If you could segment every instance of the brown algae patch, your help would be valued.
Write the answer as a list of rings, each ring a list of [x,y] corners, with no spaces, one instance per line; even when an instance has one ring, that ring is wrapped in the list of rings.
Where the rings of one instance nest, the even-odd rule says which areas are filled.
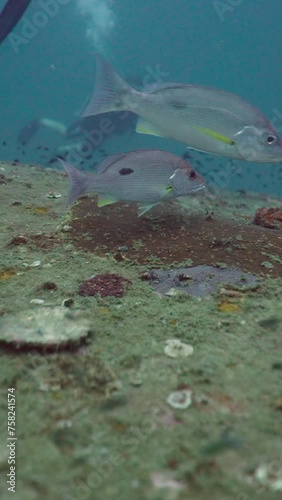
[[[278,277],[282,275],[282,234],[278,231],[273,231],[258,226],[225,219],[215,216],[210,219],[202,215],[188,213],[175,203],[167,203],[156,207],[152,213],[138,218],[135,206],[120,203],[99,209],[96,204],[95,198],[83,198],[72,208],[72,217],[69,222],[72,228],[71,236],[74,244],[77,248],[103,255],[107,252],[117,252],[120,247],[127,247],[126,258],[144,264],[153,264],[154,261],[164,265],[179,263],[187,259],[192,259],[194,265],[215,265],[219,262],[224,263],[229,267],[235,267],[250,272]],[[265,269],[263,265],[265,258],[261,253],[269,251],[280,259],[273,268]]]
[[[83,296],[89,296],[112,297],[123,297],[124,293],[124,284],[129,282],[129,280],[115,273],[115,274],[108,273],[106,274],[98,274],[86,280],[80,285],[78,293]]]

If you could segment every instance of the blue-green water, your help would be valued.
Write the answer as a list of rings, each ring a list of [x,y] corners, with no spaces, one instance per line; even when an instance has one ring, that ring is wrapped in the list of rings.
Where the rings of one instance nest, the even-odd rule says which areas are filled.
[[[6,39],[0,47],[1,74],[0,157],[3,161],[16,159],[48,165],[50,158],[56,155],[61,145],[66,143],[60,134],[42,127],[22,152],[16,138],[22,127],[35,118],[47,117],[69,125],[76,117],[92,90],[95,74],[93,54],[97,51],[103,54],[124,77],[143,79],[149,69],[154,70],[159,67],[170,81],[200,84],[217,87],[238,94],[259,108],[275,123],[276,129],[282,133],[281,65],[282,59],[282,44],[281,35],[282,17],[281,0],[266,2],[262,0],[164,0],[122,0],[114,2],[103,0],[32,0],[24,16],[15,29],[13,38]],[[205,175],[219,168],[223,175],[217,177],[219,186],[235,189],[249,189],[267,193],[282,193],[282,165],[237,162],[238,170],[235,174],[228,159],[192,152],[192,158],[202,162],[198,166]],[[122,136],[113,135],[103,147],[107,152],[126,151],[136,148],[157,147],[181,154],[185,152],[185,146],[169,140],[140,135],[133,133]],[[37,150],[38,146],[48,147],[48,151]],[[100,158],[98,151],[95,160]],[[0,7],[6,2],[1,0]]]

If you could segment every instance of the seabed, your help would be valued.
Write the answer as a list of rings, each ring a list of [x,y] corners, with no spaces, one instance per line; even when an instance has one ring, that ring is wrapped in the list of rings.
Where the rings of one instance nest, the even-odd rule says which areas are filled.
[[[1,224],[0,241],[0,374],[1,392],[0,494],[3,499],[10,498],[6,481],[8,453],[7,442],[7,391],[11,386],[16,388],[16,492],[21,500],[145,499],[150,500],[237,500],[259,498],[270,500],[280,498],[282,487],[281,415],[282,335],[282,221],[274,230],[254,224],[255,213],[262,207],[281,208],[282,200],[251,193],[211,192],[160,205],[139,219],[135,205],[117,204],[98,209],[94,197],[84,197],[67,212],[65,205],[70,182],[62,172],[24,164],[13,165],[1,162],[0,167]],[[195,296],[186,289],[196,266],[213,266],[215,277],[223,270],[236,270],[236,281],[219,281],[215,293]],[[175,272],[179,267],[182,271],[165,287],[156,274],[164,270]],[[89,279],[94,281],[95,295],[81,294],[81,286]],[[210,277],[204,274],[203,291]]]

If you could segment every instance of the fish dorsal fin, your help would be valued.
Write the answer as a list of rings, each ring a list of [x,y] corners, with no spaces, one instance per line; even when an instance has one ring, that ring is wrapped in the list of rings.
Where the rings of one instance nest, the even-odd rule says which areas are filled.
[[[144,149],[138,149],[124,153],[119,153],[111,155],[104,159],[98,166],[95,173],[99,174],[105,172],[106,170],[117,162],[127,157],[127,158],[131,156],[135,158],[138,154],[146,155],[149,152],[162,152],[161,150],[157,149],[150,149],[152,150]]]
[[[122,159],[125,155],[124,153],[117,153],[119,154],[114,154],[109,156],[102,161],[99,165],[96,170],[97,173],[101,173],[105,172],[108,168],[118,161]]]
[[[160,137],[164,137],[162,133],[153,125],[144,119],[140,117],[138,117],[137,123],[135,129],[137,133],[144,134],[152,135]]]
[[[100,208],[117,202],[118,200],[115,198],[109,195],[105,194],[99,194],[98,197],[97,206]]]
[[[123,155],[128,158],[128,157],[132,156],[135,157],[139,154],[143,155],[144,157],[148,152],[149,154],[154,153],[163,153],[163,150],[157,149],[145,149],[139,148],[141,149],[137,149],[124,153]]]
[[[138,208],[138,217],[142,216],[143,215],[156,205],[158,203],[153,203],[155,204],[147,205],[139,205]]]

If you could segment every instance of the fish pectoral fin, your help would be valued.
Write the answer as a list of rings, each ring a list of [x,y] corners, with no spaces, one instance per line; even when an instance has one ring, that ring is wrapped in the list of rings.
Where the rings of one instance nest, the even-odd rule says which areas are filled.
[[[193,128],[198,130],[204,133],[205,134],[210,136],[220,141],[230,145],[234,145],[235,144],[233,140],[230,139],[230,138],[211,129],[199,126],[193,126]]]
[[[158,204],[156,203],[155,203],[151,205],[139,205],[138,208],[138,217],[142,216],[143,215],[156,205]]]
[[[117,199],[109,195],[101,194],[103,195],[98,195],[98,197],[97,206],[100,208],[105,206],[108,205],[115,203],[118,201]]]
[[[135,130],[138,133],[143,134],[152,135],[160,137],[164,137],[162,133],[153,125],[144,119],[140,117],[138,117],[138,118]]]
[[[167,199],[171,199],[170,193],[173,191],[173,187],[170,185],[168,185],[164,190],[163,192],[159,194],[160,196],[160,200],[166,201]]]

